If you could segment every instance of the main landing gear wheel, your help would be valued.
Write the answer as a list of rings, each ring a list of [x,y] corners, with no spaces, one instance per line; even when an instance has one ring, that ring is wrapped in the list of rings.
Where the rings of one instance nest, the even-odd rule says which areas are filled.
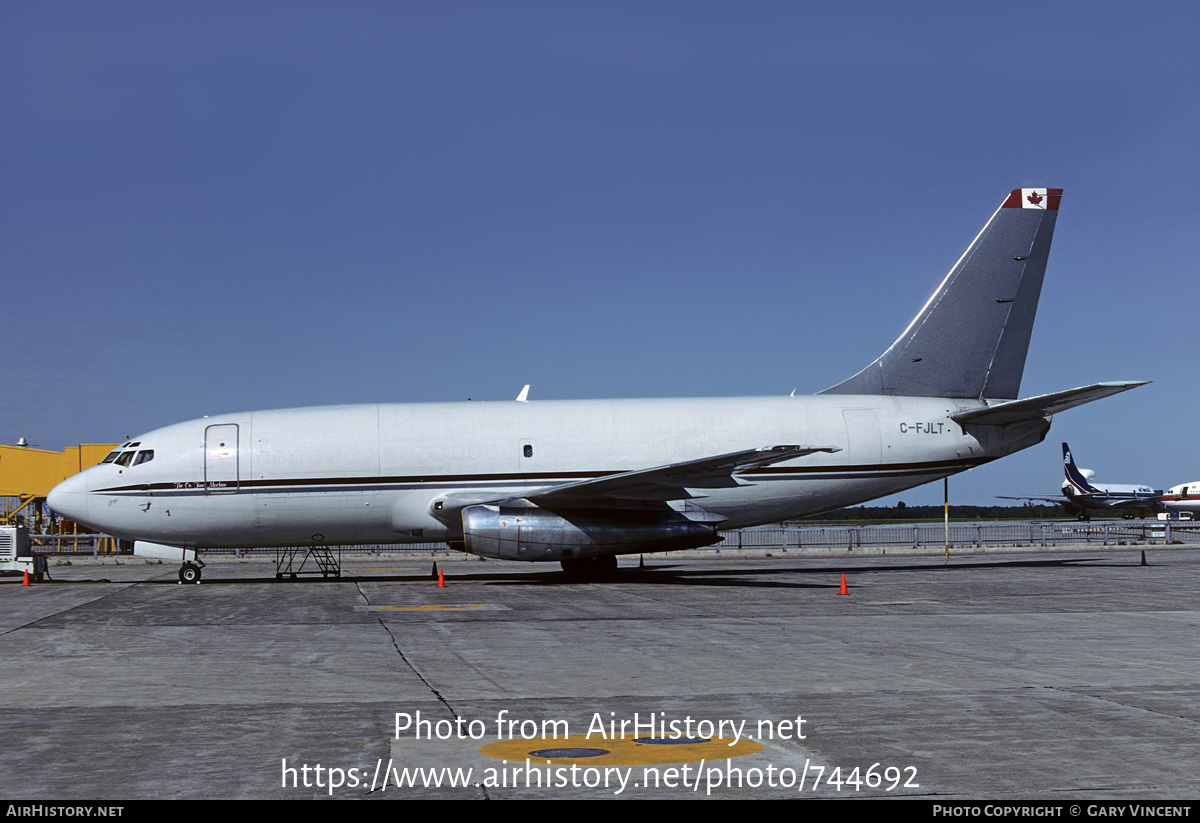
[[[559,562],[567,577],[573,580],[590,581],[612,579],[617,574],[618,564],[615,554],[599,557],[564,560]]]
[[[191,563],[186,563],[179,569],[179,582],[188,584],[200,582],[201,574],[201,570],[199,566]]]

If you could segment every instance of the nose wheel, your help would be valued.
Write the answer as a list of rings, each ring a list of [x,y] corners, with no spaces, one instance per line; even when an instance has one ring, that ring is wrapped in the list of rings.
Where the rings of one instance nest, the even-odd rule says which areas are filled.
[[[185,563],[180,569],[178,574],[180,583],[188,584],[199,583],[201,578],[201,569],[198,565],[191,563]]]

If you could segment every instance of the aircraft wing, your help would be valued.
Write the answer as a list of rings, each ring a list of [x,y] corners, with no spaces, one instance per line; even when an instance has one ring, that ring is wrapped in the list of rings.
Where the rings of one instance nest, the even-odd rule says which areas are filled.
[[[1162,507],[1157,497],[1141,497],[1139,498],[1114,499],[1107,503],[1107,506],[1116,509],[1147,509],[1158,510]]]
[[[1003,425],[1045,417],[1144,385],[1150,381],[1117,381],[1098,383],[1083,387],[958,412],[951,415],[952,419],[961,424]]]
[[[612,474],[558,486],[541,487],[531,490],[509,489],[501,491],[463,491],[446,495],[435,517],[449,523],[466,506],[495,503],[519,497],[544,506],[609,508],[619,501],[643,501],[662,502],[695,498],[705,496],[688,489],[718,488],[752,484],[734,476],[740,472],[820,452],[837,452],[841,447],[779,445],[731,453],[647,469]]]
[[[820,452],[837,452],[840,447],[826,446],[779,445],[752,449],[647,469],[615,474],[554,487],[526,495],[526,499],[539,504],[570,506],[601,505],[617,500],[665,501],[702,497],[688,490],[748,485],[747,481],[734,477],[740,472]]]
[[[1130,498],[1117,498],[1100,495],[1091,495],[1081,498],[1069,498],[1065,496],[996,496],[1000,499],[1034,501],[1042,501],[1058,505],[1071,504],[1087,508],[1099,508],[1123,510],[1128,509],[1134,510],[1147,509],[1158,510],[1160,507],[1157,499],[1152,497]]]
[[[1043,501],[1055,504],[1061,504],[1065,502],[1073,502],[1068,498],[1062,495],[1058,496],[996,496],[1000,499],[1034,501]]]

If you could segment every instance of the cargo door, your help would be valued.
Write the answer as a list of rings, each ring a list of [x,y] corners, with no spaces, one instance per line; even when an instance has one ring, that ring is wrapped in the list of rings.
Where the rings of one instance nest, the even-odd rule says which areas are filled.
[[[851,465],[877,465],[881,462],[882,454],[881,436],[876,412],[872,409],[848,409],[843,411],[843,419],[846,431],[847,451],[845,455],[838,455]]]

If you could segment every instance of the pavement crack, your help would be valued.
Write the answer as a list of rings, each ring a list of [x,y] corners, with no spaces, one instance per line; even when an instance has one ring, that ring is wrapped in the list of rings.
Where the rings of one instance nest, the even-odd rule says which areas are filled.
[[[90,600],[76,604],[66,609],[41,616],[24,624],[0,631],[0,637],[23,629],[35,627],[42,622],[58,616],[67,614],[85,606],[91,606],[110,597],[114,596],[137,586],[139,582],[134,582]]]
[[[1088,699],[1134,711],[1145,712],[1177,722],[1190,723],[1195,724],[1197,721],[1179,714],[1166,712],[1136,703],[1127,702],[1110,697],[1096,694],[1078,689],[1047,686],[1051,690],[1078,697],[1084,697]]]
[[[403,662],[426,687],[435,698],[449,713],[451,720],[457,719],[459,715],[449,702],[423,674],[405,654],[399,643],[396,635],[382,618],[376,614],[376,619],[379,624],[388,635],[395,650]],[[355,586],[366,605],[371,606],[370,599],[363,590],[360,583],[355,582]],[[484,799],[491,799],[485,786],[478,784]]]

